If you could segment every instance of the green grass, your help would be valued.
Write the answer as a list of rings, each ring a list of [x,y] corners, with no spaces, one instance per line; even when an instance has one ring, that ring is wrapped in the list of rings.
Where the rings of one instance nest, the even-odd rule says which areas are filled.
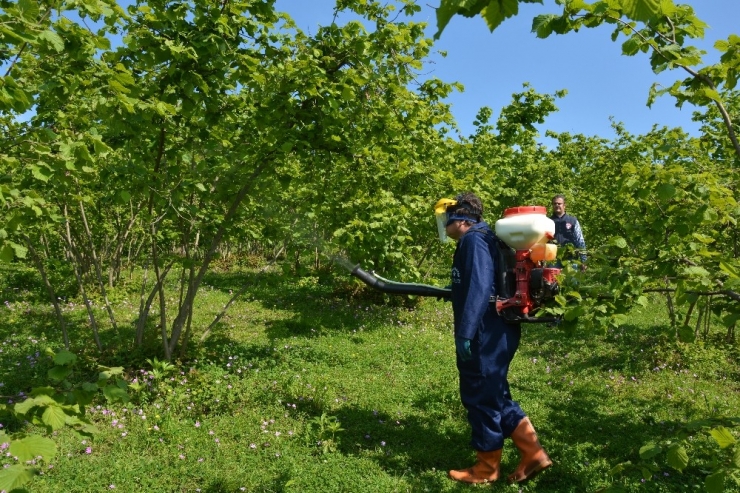
[[[458,396],[449,304],[425,298],[415,309],[348,297],[315,278],[292,279],[272,274],[211,274],[199,296],[195,325],[201,332],[229,298],[229,293],[250,282],[254,288],[232,307],[203,345],[194,348],[173,374],[157,379],[125,405],[95,402],[87,411],[101,431],[90,439],[65,429],[55,433],[58,455],[28,487],[32,492],[87,491],[165,492],[319,492],[468,491],[471,487],[447,479],[447,470],[471,466],[475,454],[469,447],[469,429]],[[520,487],[500,483],[475,487],[499,491],[584,492],[606,487],[615,480],[608,473],[614,465],[629,460],[637,463],[641,445],[671,437],[686,421],[715,415],[740,416],[738,347],[721,343],[719,326],[706,343],[679,345],[667,331],[664,306],[657,302],[632,314],[630,324],[607,333],[563,332],[537,325],[525,326],[521,347],[510,372],[512,392],[531,418],[555,465],[532,482]],[[48,306],[18,292],[5,290],[6,305],[0,308],[0,394],[17,402],[33,387],[44,384],[49,363],[44,347],[61,348],[61,339]],[[134,285],[114,292],[120,332],[105,329],[102,335],[107,349],[102,357],[94,349],[83,306],[75,302],[65,304],[74,348],[85,363],[78,373],[82,379],[98,362],[126,366],[128,379],[148,380],[150,367],[145,361],[159,347],[154,326],[145,351],[132,348],[131,323],[136,315],[137,299]],[[628,491],[701,491],[711,445],[698,438],[688,467],[682,474],[665,466],[644,484],[636,474],[616,481]],[[502,462],[504,472],[512,471],[519,459],[514,446],[507,441]],[[30,425],[1,421],[6,429],[21,429]],[[336,418],[343,431],[331,432],[331,418]],[[726,491],[740,491],[728,482]]]

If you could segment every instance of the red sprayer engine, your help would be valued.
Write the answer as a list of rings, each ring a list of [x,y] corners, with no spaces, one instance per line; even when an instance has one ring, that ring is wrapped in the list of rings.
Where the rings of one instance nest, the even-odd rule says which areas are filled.
[[[554,223],[546,214],[546,208],[539,206],[521,206],[505,209],[503,217],[495,223],[495,234],[504,245],[500,245],[498,264],[506,267],[500,270],[497,282],[496,310],[504,318],[512,322],[533,321],[532,315],[546,300],[554,298],[559,289],[556,278],[561,269],[545,267],[545,262],[555,260],[557,252],[557,245],[547,243],[554,237],[555,229]]]

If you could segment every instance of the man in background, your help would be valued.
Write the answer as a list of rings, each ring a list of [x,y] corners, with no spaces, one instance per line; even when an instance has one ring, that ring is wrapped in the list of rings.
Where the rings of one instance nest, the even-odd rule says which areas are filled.
[[[564,195],[558,194],[552,198],[553,215],[550,217],[555,223],[555,239],[559,246],[572,245],[579,250],[578,255],[581,261],[581,270],[585,270],[587,257],[586,254],[586,246],[581,227],[577,218],[566,213],[566,203]],[[558,260],[557,267],[562,267],[562,263]]]

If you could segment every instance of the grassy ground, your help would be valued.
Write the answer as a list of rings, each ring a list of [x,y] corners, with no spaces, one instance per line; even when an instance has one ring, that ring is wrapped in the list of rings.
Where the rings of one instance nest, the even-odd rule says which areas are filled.
[[[340,296],[314,278],[290,279],[274,274],[231,274],[212,275],[199,295],[196,326],[202,330],[243,282],[255,287],[234,304],[210,337],[171,373],[154,378],[144,352],[132,349],[129,324],[136,316],[134,293],[114,293],[120,333],[105,330],[106,354],[98,357],[85,321],[84,307],[71,301],[65,305],[74,347],[92,371],[95,361],[126,366],[128,381],[150,382],[125,405],[96,402],[87,411],[101,432],[87,439],[65,429],[54,434],[60,452],[29,485],[30,492],[146,491],[151,492],[320,492],[467,491],[470,487],[452,482],[445,476],[449,469],[471,466],[475,454],[469,449],[469,429],[458,396],[449,304],[426,298],[414,310]],[[639,450],[645,442],[669,439],[686,421],[720,415],[740,416],[738,347],[721,343],[718,327],[705,344],[677,345],[666,329],[665,308],[658,302],[633,314],[630,324],[608,333],[566,333],[536,325],[525,326],[522,345],[510,373],[512,392],[534,423],[555,465],[531,483],[518,487],[500,483],[476,487],[499,491],[592,492],[616,482],[629,491],[673,492],[701,491],[713,444],[700,436],[693,439],[689,465],[682,474],[656,461],[659,469],[644,483],[637,474],[613,479],[608,470],[623,461],[639,462]],[[6,306],[0,308],[0,395],[17,402],[34,386],[45,384],[50,361],[43,356],[46,346],[59,349],[62,343],[49,307],[26,294],[5,289]],[[510,441],[503,451],[503,471],[512,471],[519,457]],[[0,420],[7,430],[28,425]],[[156,349],[156,334],[147,344]],[[740,491],[728,482],[726,491]]]

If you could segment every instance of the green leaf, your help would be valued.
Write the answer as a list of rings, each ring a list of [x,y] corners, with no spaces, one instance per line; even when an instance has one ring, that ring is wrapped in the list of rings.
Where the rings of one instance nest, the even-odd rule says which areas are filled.
[[[725,479],[728,475],[726,471],[721,470],[711,474],[706,477],[705,482],[705,488],[708,493],[720,493],[724,492],[724,487]]]
[[[728,429],[722,426],[719,426],[710,430],[710,434],[715,440],[719,446],[723,449],[731,446],[736,443],[735,439]]]
[[[38,180],[39,180],[45,183],[49,181],[49,176],[43,173],[40,167],[36,165],[31,165],[33,166],[30,166],[32,172],[32,176]]]
[[[669,184],[662,184],[657,187],[657,194],[660,199],[665,201],[669,200],[675,196],[676,189],[673,185]]]
[[[611,469],[608,474],[612,476],[615,476],[631,468],[632,466],[632,462],[630,461],[626,461],[626,462],[618,464]]]
[[[740,314],[736,313],[730,313],[722,317],[722,323],[727,327],[729,327],[740,322]]]
[[[73,364],[77,361],[77,356],[73,353],[67,350],[63,349],[56,353],[52,361],[57,365],[62,365]]]
[[[702,220],[707,223],[712,223],[716,221],[717,221],[718,217],[717,211],[713,208],[710,207],[705,210],[702,215]]]
[[[107,367],[102,365],[99,367],[103,370],[99,374],[98,381],[106,380],[114,376],[123,374],[123,367]]]
[[[575,291],[571,291],[567,293],[567,296],[575,300],[582,301],[583,299],[582,295],[579,292]]]
[[[519,0],[492,0],[482,9],[481,13],[485,20],[491,32],[495,30],[504,20],[518,14],[518,6]]]
[[[632,20],[641,21],[647,21],[652,17],[661,13],[661,4],[660,0],[621,0],[622,8],[625,15]]]
[[[13,410],[18,414],[26,414],[33,408],[37,406],[42,406],[57,405],[57,402],[51,397],[47,395],[40,395],[33,398],[28,398],[22,402],[15,404]]]
[[[56,406],[48,406],[41,417],[43,423],[48,426],[53,430],[57,430],[64,427],[66,421],[67,415],[60,407]]]
[[[545,14],[536,16],[533,20],[532,27],[532,32],[536,33],[537,37],[543,39],[548,37],[553,32],[553,28],[552,23],[559,17],[554,14]]]
[[[289,153],[293,148],[294,145],[293,142],[289,141],[285,142],[281,145],[281,151],[285,153]]]
[[[82,389],[88,392],[96,392],[100,388],[97,384],[89,382],[84,382],[82,385]]]
[[[694,232],[696,233],[692,233],[692,237],[696,239],[702,243],[706,245],[713,243],[714,243],[715,239],[709,236],[699,233]]]
[[[627,241],[622,237],[611,237],[609,241],[609,245],[614,246],[618,248],[623,249],[627,247]]]
[[[642,44],[638,38],[633,36],[626,41],[622,44],[622,53],[627,56],[632,56],[638,53]]]
[[[50,397],[56,393],[55,389],[49,386],[45,386],[43,387],[34,387],[31,391],[29,395],[33,397],[36,397],[44,395]]]
[[[586,309],[583,305],[579,305],[565,312],[564,317],[565,321],[574,321],[579,317],[586,313]]]
[[[719,264],[720,270],[726,273],[731,277],[735,279],[740,279],[740,270],[734,265],[727,262],[729,261],[720,261]]]
[[[16,403],[13,408],[16,414],[24,415],[30,411],[30,410],[38,405],[38,403],[35,398],[28,398],[20,403]]]
[[[13,250],[16,257],[22,259],[26,258],[26,256],[28,249],[22,245],[12,242],[8,242],[8,243],[11,247]]]
[[[48,376],[52,379],[56,381],[61,381],[71,374],[72,370],[71,368],[60,366],[54,366],[47,372]]]
[[[116,80],[113,79],[109,80],[109,86],[113,91],[124,95],[131,93],[130,89],[123,85],[119,82]]]
[[[24,463],[41,455],[47,462],[56,455],[56,446],[53,440],[48,438],[36,435],[29,435],[20,440],[12,441],[8,450],[13,456],[17,456],[19,463]]]
[[[434,39],[439,39],[444,29],[454,15],[459,13],[470,16],[477,15],[485,5],[486,2],[472,2],[464,0],[441,0],[439,7],[436,9],[437,27],[437,31],[434,35]]]
[[[79,433],[87,435],[91,435],[98,434],[99,430],[96,426],[91,423],[76,416],[67,416],[66,425],[74,429]]]
[[[35,43],[36,39],[35,34],[27,32],[20,30],[16,30],[8,28],[2,23],[0,23],[0,34],[6,35],[4,36],[10,39],[17,43]]]
[[[684,269],[684,274],[692,277],[709,277],[710,273],[705,269],[701,267],[697,266],[690,266]]]
[[[125,390],[113,385],[108,385],[103,388],[103,393],[109,402],[118,402],[125,403],[129,401],[128,393]]]
[[[70,424],[70,426],[74,426],[77,432],[88,435],[92,435],[100,433],[100,431],[94,424],[83,421],[80,425],[74,424]]]
[[[675,443],[670,445],[667,451],[667,461],[669,466],[679,471],[683,471],[687,467],[689,460],[688,455],[685,448],[679,444]]]
[[[50,30],[46,30],[39,34],[37,38],[47,41],[53,47],[55,51],[59,53],[63,52],[65,47],[63,39],[55,32]]]
[[[682,342],[693,342],[696,337],[694,329],[686,325],[682,325],[678,331],[679,340]]]
[[[97,393],[97,385],[95,391],[87,391],[81,388],[74,389],[72,399],[77,405],[82,407],[86,406],[92,402]]]
[[[124,203],[128,203],[130,201],[131,197],[131,196],[130,192],[123,190],[121,190],[118,194],[119,199]]]
[[[33,478],[36,472],[35,470],[19,464],[16,464],[9,467],[0,469],[0,491],[7,491],[9,492],[19,488]]]
[[[646,460],[650,459],[656,456],[662,452],[662,448],[654,442],[649,442],[640,448],[639,454],[641,459]]]
[[[703,96],[716,102],[721,103],[722,99],[718,91],[714,89],[706,88],[702,88],[696,91],[696,96]]]
[[[663,16],[671,16],[677,12],[678,10],[676,6],[673,2],[673,0],[661,0],[660,11]]]
[[[8,263],[12,262],[14,258],[14,250],[10,245],[6,244],[0,248],[0,261]]]
[[[342,99],[346,101],[351,101],[355,98],[355,94],[353,89],[350,86],[346,85],[342,87]]]
[[[18,9],[22,17],[28,21],[36,21],[39,15],[39,8],[37,2],[32,0],[19,0],[18,5]]]
[[[123,71],[117,71],[113,74],[113,78],[120,84],[125,87],[129,86],[133,86],[135,84],[135,80],[132,75],[124,69]],[[124,68],[119,64],[118,67]]]
[[[611,315],[610,319],[609,320],[609,324],[614,327],[617,328],[623,325],[627,322],[628,318],[625,314],[616,313],[616,314]]]

